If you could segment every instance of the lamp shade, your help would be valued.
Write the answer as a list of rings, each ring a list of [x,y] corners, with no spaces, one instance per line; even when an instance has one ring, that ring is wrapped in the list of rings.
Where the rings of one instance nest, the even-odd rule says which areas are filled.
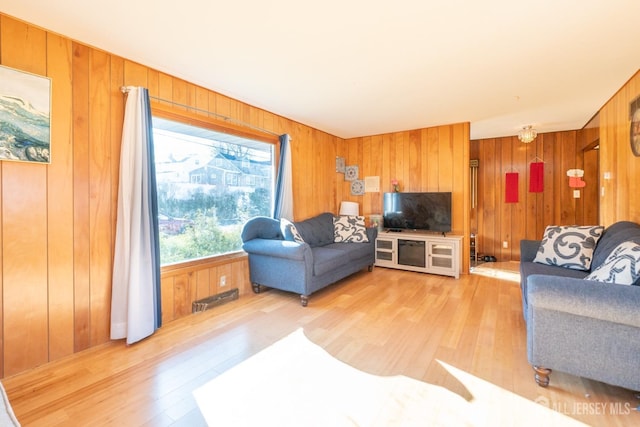
[[[359,214],[359,204],[356,202],[342,201],[341,203],[339,215],[353,216],[358,216]]]

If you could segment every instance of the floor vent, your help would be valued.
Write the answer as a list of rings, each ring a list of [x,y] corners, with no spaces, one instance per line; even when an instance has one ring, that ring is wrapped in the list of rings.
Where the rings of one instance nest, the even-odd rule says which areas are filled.
[[[218,294],[202,299],[192,302],[192,313],[202,312],[223,304],[227,302],[232,301],[238,299],[238,289],[237,288]]]

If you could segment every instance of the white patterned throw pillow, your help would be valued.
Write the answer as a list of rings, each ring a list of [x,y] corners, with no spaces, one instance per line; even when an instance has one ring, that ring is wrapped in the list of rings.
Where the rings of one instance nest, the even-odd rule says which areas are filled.
[[[283,235],[285,240],[292,241],[299,243],[304,243],[304,240],[293,223],[285,218],[281,218],[280,221],[281,227],[281,231]]]
[[[541,243],[535,258],[534,262],[543,264],[559,266],[572,269],[589,271],[591,265],[593,252],[599,239],[603,233],[604,227],[600,226],[547,226]]]
[[[334,217],[334,242],[356,242],[365,243],[369,241],[366,231],[364,216],[341,216],[337,217]]]
[[[607,283],[612,283],[624,285],[631,285],[635,283],[640,276],[640,245],[630,241],[622,243],[614,249],[604,262],[588,275],[585,279]]]

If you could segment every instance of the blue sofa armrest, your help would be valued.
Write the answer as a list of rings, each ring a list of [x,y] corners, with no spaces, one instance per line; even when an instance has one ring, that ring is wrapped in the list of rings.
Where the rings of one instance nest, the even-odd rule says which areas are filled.
[[[619,285],[566,277],[539,275],[529,275],[527,286],[527,321],[530,321],[534,310],[546,310],[586,317],[613,323],[626,325],[640,328],[640,287],[636,286]]]
[[[520,258],[521,262],[532,262],[535,258],[539,248],[541,241],[539,240],[520,240]]]
[[[305,258],[312,260],[312,251],[308,244],[291,241],[255,238],[244,243],[242,247],[245,252],[252,254],[283,258],[294,260],[305,260]]]
[[[369,242],[374,242],[374,244],[377,237],[378,231],[377,227],[369,227],[366,229],[368,240],[369,238]]]

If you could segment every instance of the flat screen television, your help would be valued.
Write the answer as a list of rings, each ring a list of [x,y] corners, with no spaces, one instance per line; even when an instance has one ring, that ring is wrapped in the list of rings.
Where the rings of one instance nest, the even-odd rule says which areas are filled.
[[[445,233],[451,231],[451,209],[451,192],[395,192],[383,194],[383,224],[385,228],[393,231],[412,230],[422,230]]]

